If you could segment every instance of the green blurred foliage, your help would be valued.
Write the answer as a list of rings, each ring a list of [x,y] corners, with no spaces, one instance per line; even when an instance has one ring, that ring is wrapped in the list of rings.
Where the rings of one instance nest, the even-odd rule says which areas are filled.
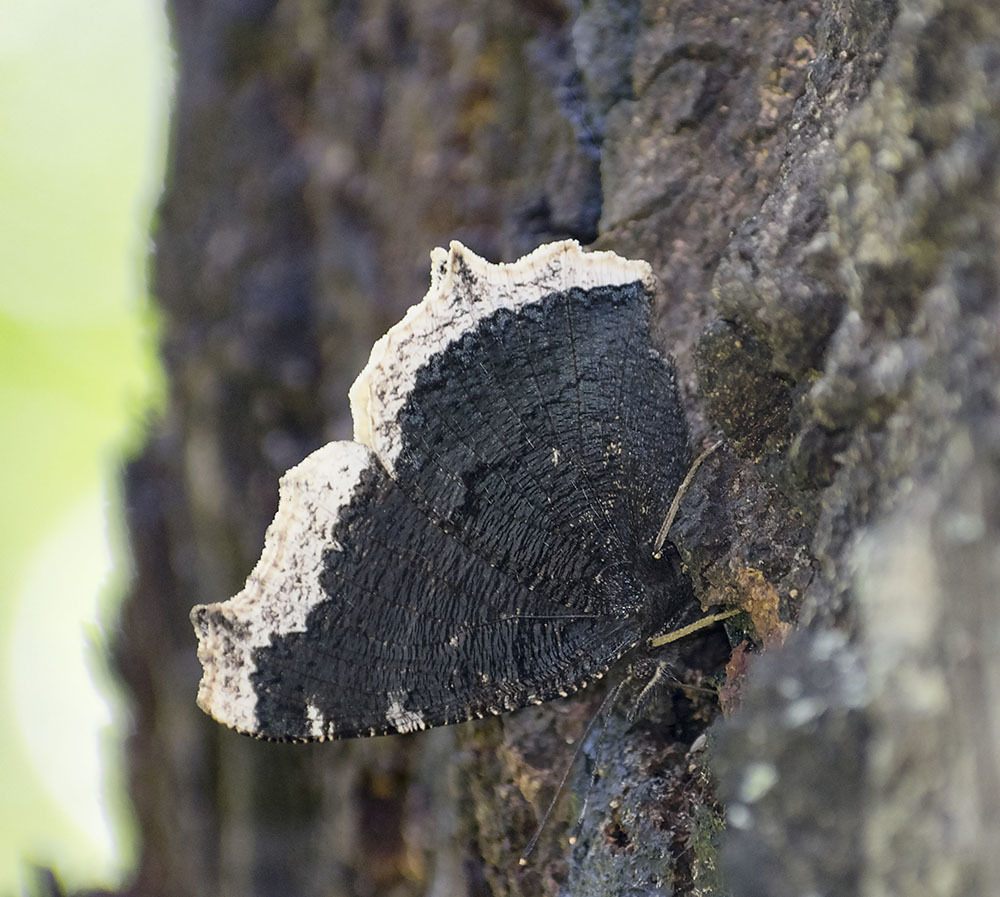
[[[171,74],[164,12],[154,0],[111,0],[97,8],[80,0],[5,0],[0,31],[0,436],[2,440],[0,539],[0,715],[10,722],[0,752],[0,894],[15,892],[26,861],[51,864],[69,885],[111,884],[129,862],[128,833],[121,833],[118,854],[111,849],[102,812],[122,799],[108,794],[93,758],[102,742],[110,783],[120,777],[115,768],[121,735],[101,731],[109,716],[85,662],[99,655],[102,625],[114,618],[105,596],[119,597],[128,573],[118,569],[108,579],[107,537],[120,533],[120,510],[113,501],[123,457],[137,446],[162,392],[145,281],[150,226],[162,171]]]

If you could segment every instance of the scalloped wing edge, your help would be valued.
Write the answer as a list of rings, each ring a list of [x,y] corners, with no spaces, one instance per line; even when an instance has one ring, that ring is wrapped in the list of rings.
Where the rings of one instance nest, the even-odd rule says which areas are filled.
[[[370,358],[349,391],[355,440],[372,448],[391,474],[403,443],[395,421],[414,386],[418,374],[428,361],[477,325],[479,321],[501,309],[518,309],[541,301],[550,294],[576,287],[585,289],[641,282],[651,295],[656,285],[648,262],[626,259],[610,251],[584,252],[576,241],[568,240],[543,245],[514,263],[492,264],[453,240],[448,250],[437,248],[431,252],[431,284],[427,294],[374,344]]]
[[[247,734],[258,734],[260,727],[256,712],[257,698],[252,679],[255,670],[254,651],[269,644],[273,636],[306,629],[307,616],[316,605],[329,599],[320,584],[324,552],[336,542],[332,534],[342,510],[348,506],[365,470],[378,463],[370,449],[352,441],[334,441],[312,453],[280,478],[278,510],[266,533],[263,551],[243,589],[227,601],[193,607],[190,616],[199,640],[198,657],[204,669],[196,703],[214,719]]]

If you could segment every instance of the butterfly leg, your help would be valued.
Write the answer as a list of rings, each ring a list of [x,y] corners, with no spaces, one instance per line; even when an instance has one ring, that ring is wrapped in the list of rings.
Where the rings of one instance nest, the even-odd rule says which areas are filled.
[[[663,547],[670,529],[678,511],[680,503],[690,486],[696,472],[705,459],[709,456],[721,445],[721,441],[717,441],[699,455],[693,463],[677,490],[653,544],[653,557],[660,560],[663,553]]]

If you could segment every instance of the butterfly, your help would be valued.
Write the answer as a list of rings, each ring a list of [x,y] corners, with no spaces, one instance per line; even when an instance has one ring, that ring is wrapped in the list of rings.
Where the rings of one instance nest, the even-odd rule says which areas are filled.
[[[658,548],[657,535],[690,465],[688,431],[672,363],[653,349],[648,310],[655,285],[649,264],[562,241],[540,247],[515,263],[492,265],[457,242],[433,252],[430,290],[378,341],[350,392],[355,438],[323,446],[281,477],[279,508],[266,534],[263,552],[241,592],[229,600],[192,609],[203,672],[197,702],[209,715],[243,733],[268,739],[302,741],[402,733],[496,714],[567,695],[598,679],[626,655],[647,650],[648,641],[688,613],[694,598],[675,558]]]

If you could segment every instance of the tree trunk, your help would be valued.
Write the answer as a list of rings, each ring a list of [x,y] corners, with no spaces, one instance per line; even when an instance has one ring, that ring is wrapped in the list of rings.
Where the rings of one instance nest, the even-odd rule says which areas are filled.
[[[1000,894],[1000,464],[1000,15],[993,0],[943,2],[556,0],[373,0],[369,2],[170,2],[178,75],[167,183],[156,227],[155,275],[170,403],[126,477],[136,582],[123,611],[116,661],[134,701],[128,760],[143,852],[131,894],[183,897],[239,895],[837,894],[984,895]],[[675,688],[631,726],[620,709],[586,746],[527,866],[517,862],[601,697],[594,693],[491,720],[407,736],[314,745],[258,743],[227,731],[195,709],[198,665],[188,610],[236,593],[259,554],[282,472],[328,439],[350,437],[347,389],[374,340],[427,290],[429,249],[455,238],[495,261],[515,258],[542,242],[568,236],[650,262],[661,284],[654,313],[656,342],[676,359],[696,441],[725,440],[694,481],[672,535],[701,602],[747,609],[755,638],[736,647],[721,694],[724,715],[698,740],[716,712],[702,692]],[[720,663],[718,638],[697,641],[678,662],[689,684]],[[565,843],[596,764],[600,767],[576,846]]]

